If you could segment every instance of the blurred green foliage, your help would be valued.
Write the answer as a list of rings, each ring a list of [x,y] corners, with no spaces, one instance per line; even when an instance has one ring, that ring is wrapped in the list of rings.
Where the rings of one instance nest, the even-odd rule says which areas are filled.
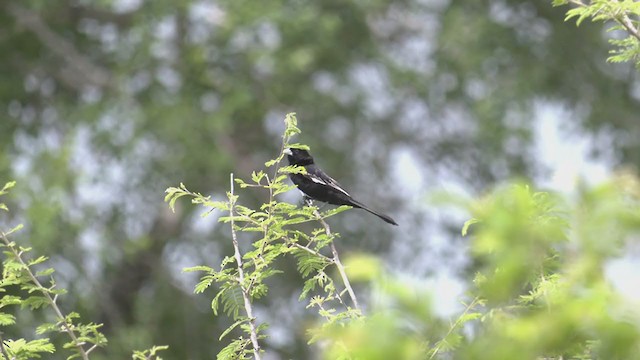
[[[635,300],[625,297],[611,276],[626,276],[619,273],[607,274],[606,267],[631,247],[636,246],[640,228],[640,181],[636,175],[620,174],[609,182],[592,188],[584,188],[574,196],[562,196],[546,192],[534,192],[530,186],[517,184],[501,187],[481,198],[467,202],[466,207],[473,217],[468,236],[472,257],[480,263],[473,286],[467,293],[468,303],[464,304],[464,310],[447,325],[446,321],[433,315],[429,305],[433,295],[395,276],[379,275],[369,277],[373,291],[371,298],[384,300],[373,303],[368,317],[323,331],[323,336],[331,341],[323,356],[327,359],[533,359],[640,359],[640,314]],[[377,261],[357,259],[356,264],[369,264],[368,273],[384,274]]]

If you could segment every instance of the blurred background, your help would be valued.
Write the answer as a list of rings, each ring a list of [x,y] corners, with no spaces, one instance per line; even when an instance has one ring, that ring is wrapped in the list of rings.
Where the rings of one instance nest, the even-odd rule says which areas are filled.
[[[0,225],[26,224],[13,240],[29,242],[38,254],[50,254],[59,284],[70,291],[61,301],[63,309],[79,311],[85,321],[102,322],[110,344],[94,358],[129,359],[131,350],[169,344],[167,359],[212,359],[222,346],[217,337],[231,323],[227,317],[214,317],[209,306],[214,291],[192,296],[196,275],[181,273],[183,267],[203,264],[215,267],[230,252],[229,229],[184,201],[173,215],[163,201],[165,188],[184,182],[191,190],[222,198],[228,187],[229,173],[245,178],[279,153],[284,114],[296,111],[303,134],[296,140],[309,145],[318,163],[363,202],[393,216],[401,226],[394,228],[362,211],[349,211],[329,220],[334,231],[341,233],[340,251],[378,253],[390,271],[434,288],[436,310],[445,315],[457,309],[457,298],[470,278],[464,238],[459,235],[465,216],[429,205],[428,194],[441,189],[474,195],[511,178],[527,178],[544,187],[569,190],[579,174],[595,179],[614,167],[640,164],[640,84],[633,66],[607,64],[609,34],[601,25],[564,23],[565,8],[552,8],[551,1],[342,0],[308,1],[25,0],[0,2],[0,182],[19,181],[7,202],[12,211],[0,219]],[[311,359],[305,330],[315,318],[298,300],[301,280],[292,263],[281,262],[285,273],[270,280],[271,295],[257,305],[258,317],[271,325],[266,347],[270,359]],[[240,201],[251,207],[265,200],[264,194],[246,191]],[[300,202],[297,193],[283,195],[283,201]]]

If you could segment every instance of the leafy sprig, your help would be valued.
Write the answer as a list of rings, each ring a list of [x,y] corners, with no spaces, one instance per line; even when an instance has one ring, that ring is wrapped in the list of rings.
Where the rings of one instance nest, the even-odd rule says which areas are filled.
[[[317,308],[319,314],[329,323],[360,317],[357,299],[333,241],[340,235],[333,232],[324,220],[349,208],[344,206],[322,212],[310,203],[302,207],[278,201],[275,196],[295,188],[286,182],[287,174],[305,172],[303,167],[279,165],[285,156],[284,149],[291,147],[309,149],[305,145],[291,142],[291,137],[300,133],[295,115],[289,113],[285,119],[285,127],[280,152],[276,158],[265,162],[265,169],[252,172],[250,181],[231,176],[230,190],[225,201],[212,201],[210,197],[191,191],[183,184],[166,189],[165,201],[174,209],[176,201],[183,197],[190,197],[192,203],[208,208],[203,217],[216,210],[227,214],[219,217],[219,221],[230,225],[234,254],[223,259],[218,269],[207,266],[198,266],[185,269],[204,273],[195,288],[195,293],[201,293],[213,285],[217,284],[217,292],[211,303],[215,316],[222,312],[231,317],[235,322],[220,335],[220,339],[227,337],[237,329],[242,330],[243,335],[235,338],[218,354],[218,359],[245,359],[251,357],[258,360],[261,356],[260,339],[264,338],[263,332],[267,325],[258,321],[253,314],[252,302],[266,295],[269,289],[264,280],[281,272],[273,264],[279,257],[291,255],[296,260],[298,270],[305,280],[300,299],[309,299],[308,308]],[[241,204],[240,194],[233,190],[236,184],[241,189],[264,191],[265,201],[259,208],[253,209]],[[237,233],[253,233],[252,248],[241,254]],[[296,228],[300,223],[319,223],[323,226],[308,233]],[[337,269],[343,285],[336,284],[329,271],[333,266]]]
[[[627,36],[622,39],[612,38],[608,42],[616,47],[610,51],[610,56],[607,61],[616,63],[625,62],[631,62],[640,68],[640,4],[638,1],[626,0],[622,1],[614,0],[553,0],[553,6],[571,5],[572,7],[567,13],[565,21],[576,18],[576,24],[579,25],[586,19],[590,18],[593,22],[612,22],[615,24],[607,30],[612,31],[620,30],[626,32]]]
[[[58,288],[53,275],[55,271],[49,267],[41,269],[49,258],[42,256],[30,258],[31,248],[22,246],[9,239],[10,235],[21,229],[23,225],[19,225],[7,231],[0,231],[0,246],[4,253],[2,276],[0,280],[0,292],[7,293],[9,289],[17,288],[21,291],[15,296],[15,291],[11,291],[14,295],[4,295],[0,300],[0,326],[8,326],[15,325],[16,320],[15,316],[5,311],[8,306],[18,306],[32,310],[43,308],[50,308],[54,314],[56,322],[52,323],[42,323],[36,330],[36,334],[41,335],[49,333],[65,333],[69,339],[62,347],[66,349],[72,349],[75,353],[68,358],[76,358],[89,359],[89,354],[97,348],[106,345],[107,339],[99,330],[101,324],[89,323],[83,323],[79,321],[80,316],[74,312],[65,314],[57,304],[59,296],[65,294],[66,290]],[[0,341],[0,349],[4,357],[8,359],[27,359],[37,357],[42,353],[53,353],[55,348],[48,338],[29,341],[22,339],[9,339]],[[6,195],[9,189],[15,186],[15,182],[8,182],[0,191],[0,195]],[[8,211],[6,204],[0,204],[1,209]]]

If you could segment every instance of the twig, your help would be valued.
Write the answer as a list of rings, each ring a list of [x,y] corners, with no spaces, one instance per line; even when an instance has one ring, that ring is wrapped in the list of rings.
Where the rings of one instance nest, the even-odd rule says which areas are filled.
[[[4,333],[0,332],[0,349],[3,355],[6,359],[7,360],[12,360],[12,359],[9,355],[4,345],[4,340],[2,336],[2,334]]]
[[[439,341],[428,359],[430,360],[434,358],[440,350],[447,337],[462,323],[462,318],[472,309],[473,309],[480,299],[479,297],[475,297],[473,301],[466,307],[464,311],[456,320],[454,324],[450,327],[448,331],[440,342]]]
[[[633,22],[626,12],[622,12],[622,14],[611,13],[610,15],[613,20],[617,22],[624,27],[629,34],[640,40],[640,30],[635,26],[634,26]],[[569,0],[569,2],[579,7],[586,7],[590,5],[584,3],[580,0]]]
[[[353,303],[355,309],[360,310],[357,298],[348,278],[344,267],[340,260],[338,252],[335,246],[333,241],[331,241],[330,246],[333,256],[332,262],[336,265],[339,272],[343,282],[348,292]],[[331,235],[331,230],[328,224],[324,220],[318,210],[314,206],[314,214],[317,218],[319,222],[323,225],[326,235],[330,237]]]
[[[254,358],[256,360],[261,360],[260,351],[260,347],[258,340],[255,318],[253,315],[253,311],[250,298],[250,288],[244,286],[244,279],[245,279],[242,260],[242,256],[241,256],[234,224],[234,206],[235,202],[234,193],[234,176],[232,172],[230,175],[230,219],[232,234],[232,240],[234,248],[234,255],[237,263],[238,275],[243,297],[245,310],[249,320],[250,336],[253,348]]]
[[[11,241],[6,236],[5,232],[0,232],[0,237],[14,255],[21,265],[23,265],[32,282],[45,297],[62,324],[63,330],[68,334],[83,360],[89,360],[88,354],[84,349],[81,342],[77,338],[75,333],[67,321],[65,317],[53,298],[50,294],[48,289],[44,287],[31,271],[21,256],[21,252],[17,251],[15,247],[11,245]]]
[[[626,13],[625,13],[621,15],[619,19],[617,17],[616,19],[627,31],[629,33],[633,36],[640,40],[640,33],[638,29],[633,24],[633,23]]]
[[[293,242],[291,242],[290,245],[298,248],[308,252],[325,260],[331,263],[334,263],[333,259],[322,254],[306,246]]]

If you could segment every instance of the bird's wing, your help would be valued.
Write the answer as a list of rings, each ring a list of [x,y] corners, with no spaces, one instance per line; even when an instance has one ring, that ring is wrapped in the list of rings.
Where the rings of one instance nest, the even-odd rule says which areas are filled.
[[[350,197],[352,196],[335,180],[329,176],[321,170],[317,168],[309,169],[307,167],[307,174],[312,181],[319,184],[328,186],[337,190],[341,192]]]

